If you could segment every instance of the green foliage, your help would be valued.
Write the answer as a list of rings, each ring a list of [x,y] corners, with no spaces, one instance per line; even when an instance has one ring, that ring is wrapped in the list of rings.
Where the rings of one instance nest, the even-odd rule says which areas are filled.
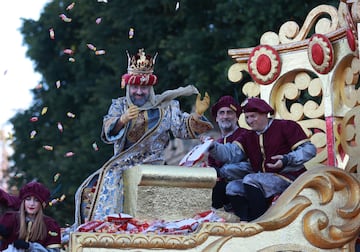
[[[226,1],[201,0],[197,1],[181,0],[179,10],[175,9],[176,2],[167,0],[135,1],[109,1],[108,4],[95,1],[76,1],[73,10],[65,10],[72,1],[54,0],[46,6],[39,20],[23,20],[22,33],[28,49],[27,54],[34,62],[36,71],[43,76],[42,89],[33,89],[34,103],[28,110],[17,114],[10,120],[14,126],[14,140],[12,146],[16,152],[12,155],[13,164],[11,171],[25,176],[15,176],[10,183],[20,185],[35,178],[44,183],[54,192],[53,197],[58,198],[64,193],[67,198],[50,208],[50,212],[63,225],[73,222],[74,206],[74,194],[77,188],[88,175],[100,168],[112,154],[112,146],[103,144],[100,139],[102,116],[106,114],[112,98],[125,95],[120,88],[121,75],[126,72],[127,64],[126,49],[133,55],[140,48],[153,55],[159,53],[155,67],[160,83],[155,87],[156,93],[193,83],[203,95],[207,90],[213,102],[223,95],[228,94],[239,95],[241,91],[227,80],[227,69],[233,62],[227,54],[227,49],[251,47],[258,45],[261,34],[267,31],[279,31],[280,25],[289,20],[295,21],[301,26],[307,14],[313,7],[323,3],[332,4],[337,7],[337,1],[298,1],[282,0],[266,1],[262,0],[246,1],[239,0]],[[183,110],[190,111],[196,97],[180,98]],[[106,55],[97,55],[87,47],[89,43],[106,51]],[[58,16],[62,13],[71,18],[72,22],[65,22]],[[55,39],[49,39],[49,28],[55,30]],[[134,28],[135,34],[131,40],[128,36],[129,28]],[[44,150],[43,145],[50,145],[54,147],[53,151]],[[59,121],[64,127],[63,133],[56,128]],[[54,182],[53,178],[56,173],[61,173],[59,181]],[[70,49],[74,51],[73,55],[64,54],[64,49]],[[28,120],[35,115],[40,119],[35,123]],[[95,141],[100,149],[96,152],[91,146]],[[32,140],[29,133],[34,130],[38,133]],[[70,151],[76,154],[68,158],[63,155]],[[46,114],[41,114],[43,107],[49,108]],[[99,25],[95,21],[97,17],[103,18]],[[75,114],[75,118],[67,117],[68,112]],[[74,58],[76,62],[69,62],[70,57]],[[62,83],[59,88],[55,83]]]

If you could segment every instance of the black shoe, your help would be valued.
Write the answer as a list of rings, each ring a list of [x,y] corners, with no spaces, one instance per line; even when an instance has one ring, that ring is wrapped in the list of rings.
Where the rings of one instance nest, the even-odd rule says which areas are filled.
[[[224,210],[227,212],[234,212],[234,210],[231,203],[226,204],[224,206]]]

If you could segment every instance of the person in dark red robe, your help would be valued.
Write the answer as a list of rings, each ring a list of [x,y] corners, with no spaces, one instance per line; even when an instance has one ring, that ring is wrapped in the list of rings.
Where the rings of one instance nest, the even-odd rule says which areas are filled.
[[[19,197],[21,200],[19,211],[8,211],[0,217],[0,230],[1,242],[0,251],[38,251],[59,252],[61,245],[61,235],[60,227],[54,219],[48,216],[44,215],[43,210],[47,204],[50,196],[49,190],[43,185],[37,182],[31,182],[21,187]]]
[[[231,196],[231,202],[236,214],[243,220],[250,221],[256,219],[266,211],[269,206],[269,199],[276,195],[280,194],[300,175],[307,170],[303,164],[316,156],[316,147],[312,144],[302,128],[297,122],[290,120],[276,119],[267,116],[275,114],[273,108],[263,100],[258,98],[249,98],[242,105],[242,112],[245,113],[245,120],[252,130],[242,135],[233,143],[221,144],[214,142],[209,150],[209,154],[221,161],[227,163],[236,163],[248,159],[254,172],[247,175],[242,179],[231,181],[227,186],[227,194]]]
[[[241,113],[241,105],[231,96],[222,96],[211,108],[211,113],[218,125],[221,135],[216,141],[221,144],[230,143],[239,138],[242,134],[248,130],[238,126],[238,120]],[[251,168],[249,162],[243,162],[228,164],[216,160],[213,156],[209,155],[208,158],[208,165],[216,169],[217,173],[217,181],[212,191],[212,207],[216,209],[224,208],[225,211],[231,211],[232,209],[231,203],[226,194],[226,186],[229,181],[242,178],[251,171]]]

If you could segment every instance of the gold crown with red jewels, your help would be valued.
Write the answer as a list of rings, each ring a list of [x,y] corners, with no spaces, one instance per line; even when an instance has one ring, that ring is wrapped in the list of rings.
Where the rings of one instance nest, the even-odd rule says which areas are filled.
[[[152,74],[154,69],[155,61],[157,56],[157,52],[153,57],[149,55],[146,55],[144,49],[142,48],[143,49],[139,49],[138,53],[136,55],[130,56],[127,50],[128,60],[128,69],[127,67],[128,74],[134,74],[132,75],[143,74]]]

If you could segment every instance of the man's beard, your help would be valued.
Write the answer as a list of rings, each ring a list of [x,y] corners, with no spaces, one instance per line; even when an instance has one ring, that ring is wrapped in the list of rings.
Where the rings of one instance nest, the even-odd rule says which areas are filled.
[[[141,98],[135,98],[135,96],[134,95],[130,95],[130,98],[133,104],[139,107],[143,106],[148,100],[149,96],[150,95],[142,95]]]
[[[233,122],[229,121],[224,121],[217,123],[219,124],[219,128],[222,130],[227,131],[233,130],[236,126]]]

